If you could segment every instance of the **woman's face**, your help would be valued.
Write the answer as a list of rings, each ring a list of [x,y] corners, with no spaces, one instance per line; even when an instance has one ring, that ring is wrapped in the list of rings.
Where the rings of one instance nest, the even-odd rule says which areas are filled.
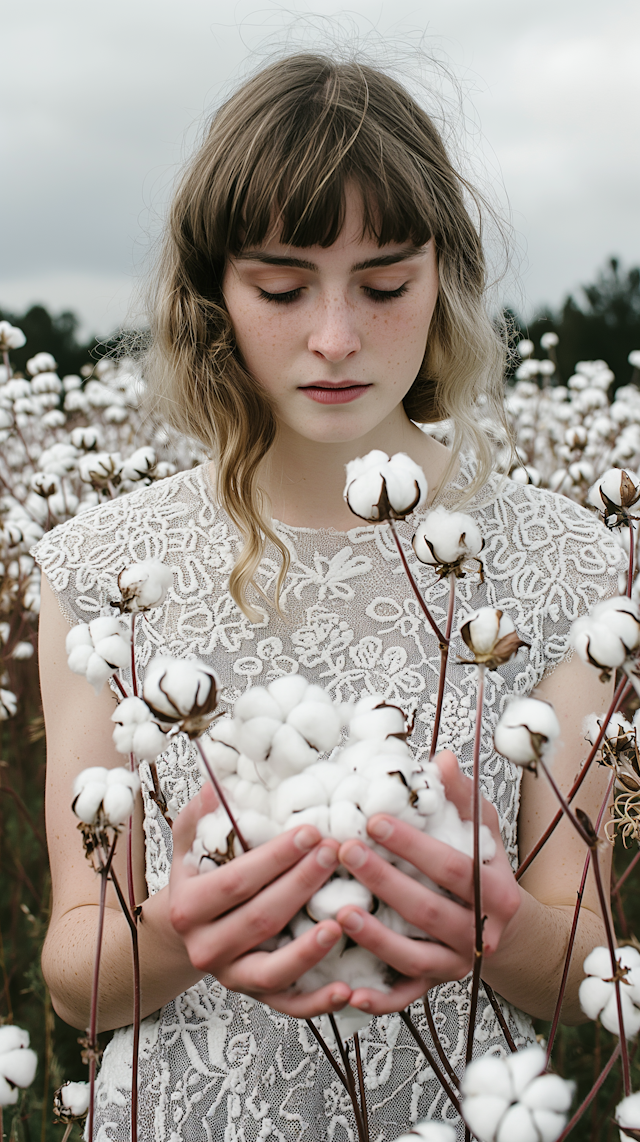
[[[224,297],[235,331],[238,347],[248,370],[270,394],[280,424],[308,439],[321,443],[338,443],[357,439],[404,414],[401,403],[416,377],[422,362],[438,290],[437,262],[433,239],[421,248],[393,243],[380,248],[373,239],[362,240],[362,208],[358,194],[348,194],[345,226],[331,247],[292,248],[273,241],[229,259],[223,282]]]

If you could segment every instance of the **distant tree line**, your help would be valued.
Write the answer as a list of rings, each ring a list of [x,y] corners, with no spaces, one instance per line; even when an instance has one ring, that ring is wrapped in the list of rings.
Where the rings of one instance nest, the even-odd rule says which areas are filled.
[[[616,387],[630,382],[632,369],[628,362],[629,351],[640,348],[640,268],[623,269],[618,258],[610,258],[593,283],[582,287],[580,301],[571,294],[557,312],[545,307],[528,325],[515,312],[507,312],[513,347],[524,337],[533,340],[538,355],[540,338],[545,332],[554,331],[559,337],[557,352],[560,383],[564,382],[572,375],[576,361],[604,359],[616,375]],[[40,351],[52,352],[57,361],[60,374],[78,373],[83,365],[117,348],[119,335],[100,340],[92,338],[85,342],[78,339],[79,320],[74,313],[67,311],[53,317],[44,306],[35,305],[22,315],[0,310],[0,316],[23,329],[27,339],[26,347],[11,353],[15,368],[24,372],[27,359]]]

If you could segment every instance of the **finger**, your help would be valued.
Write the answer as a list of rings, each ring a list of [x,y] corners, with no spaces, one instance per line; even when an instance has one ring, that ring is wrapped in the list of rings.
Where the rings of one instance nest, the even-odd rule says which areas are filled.
[[[373,1015],[382,1015],[402,1011],[417,999],[423,997],[429,989],[441,981],[426,979],[400,979],[387,994],[374,989],[361,988],[354,990],[349,1001],[350,1005]]]
[[[350,1001],[351,989],[344,983],[340,981],[328,985],[314,992],[297,995],[287,995],[283,993],[265,994],[259,997],[260,1001],[275,1009],[295,1018],[307,1019],[327,1013],[341,1010]]]
[[[190,849],[194,841],[198,822],[202,817],[216,809],[219,803],[212,786],[207,781],[196,795],[182,809],[175,820],[172,828],[174,858],[178,858],[178,863],[182,866],[184,856]]]
[[[342,928],[334,919],[316,925],[301,936],[273,952],[256,951],[241,957],[230,964],[218,977],[225,986],[233,991],[267,993],[281,992],[292,988],[303,975],[321,961],[343,936]]]
[[[314,827],[306,825],[296,830],[289,831],[212,871],[194,877],[180,857],[172,863],[172,879],[178,890],[173,893],[171,908],[171,921],[178,932],[185,933],[195,926],[206,923],[231,910],[251,898],[265,886],[275,880],[316,847],[321,839],[319,831]]]
[[[223,916],[214,923],[200,926],[186,940],[188,952],[194,967],[219,974],[220,965],[227,965],[281,931],[310,898],[327,880],[338,864],[338,844],[327,838],[309,854],[275,881],[245,903]]]
[[[366,948],[402,975],[412,979],[428,977],[440,981],[464,978],[471,969],[473,953],[473,915],[469,914],[470,918],[460,948],[452,948],[449,944],[449,935],[447,931],[447,945],[407,937],[392,931],[373,916],[351,906],[346,906],[338,912],[337,920],[347,935],[361,946]]]
[[[446,749],[436,756],[435,761],[439,768],[447,800],[451,801],[456,807],[462,820],[473,820],[473,781],[463,773],[454,754]],[[481,794],[480,804],[481,812],[481,820],[489,829],[501,848],[502,846],[498,816],[494,806]]]
[[[388,862],[359,841],[349,840],[341,846],[339,854],[341,863],[362,883],[407,919],[423,929],[423,919],[430,923],[439,921],[436,913],[432,918],[429,911],[432,906],[461,908],[460,906],[432,891]],[[378,818],[371,818],[369,830],[377,841],[381,831],[385,833],[384,847],[401,857],[440,886],[470,905],[473,898],[473,863],[471,859],[450,846],[418,831],[412,826],[393,818],[384,817],[385,830],[377,829]],[[410,909],[420,907],[421,919],[416,919]]]

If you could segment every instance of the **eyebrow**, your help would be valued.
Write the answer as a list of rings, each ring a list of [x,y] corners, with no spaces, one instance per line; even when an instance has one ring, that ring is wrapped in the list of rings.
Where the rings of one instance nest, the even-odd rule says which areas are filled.
[[[319,268],[317,264],[304,259],[284,255],[270,254],[259,251],[244,251],[236,255],[237,260],[254,260],[268,265],[302,269],[317,272]],[[350,272],[354,273],[374,268],[390,266],[418,256],[422,253],[422,247],[412,246],[405,247],[396,253],[380,255],[351,265]]]

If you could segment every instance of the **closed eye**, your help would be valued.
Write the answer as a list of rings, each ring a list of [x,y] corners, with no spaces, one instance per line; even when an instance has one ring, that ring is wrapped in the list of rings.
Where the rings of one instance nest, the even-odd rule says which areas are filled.
[[[368,286],[361,287],[370,299],[376,302],[384,302],[391,299],[403,296],[407,291],[409,283],[405,282],[395,290],[381,290]]]
[[[297,299],[301,295],[302,287],[297,288],[289,291],[278,293],[271,293],[263,289],[259,288],[259,296],[266,301],[281,304],[288,304]]]

